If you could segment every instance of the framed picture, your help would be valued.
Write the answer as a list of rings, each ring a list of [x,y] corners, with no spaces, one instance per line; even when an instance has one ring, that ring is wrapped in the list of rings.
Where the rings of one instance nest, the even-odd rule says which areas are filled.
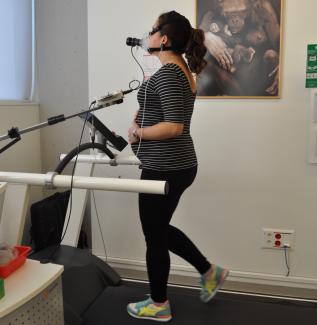
[[[196,0],[196,26],[205,31],[205,44],[207,48],[206,60],[208,64],[203,71],[197,78],[198,96],[204,98],[280,98],[281,86],[281,57],[283,16],[284,0]]]

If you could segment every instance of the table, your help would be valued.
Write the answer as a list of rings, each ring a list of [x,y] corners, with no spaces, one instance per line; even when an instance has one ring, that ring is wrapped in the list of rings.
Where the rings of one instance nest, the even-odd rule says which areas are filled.
[[[63,271],[64,267],[60,265],[50,263],[46,264],[42,264],[38,261],[27,259],[25,263],[17,270],[5,279],[5,297],[0,300],[0,325],[62,325],[64,324],[63,305],[61,275]]]

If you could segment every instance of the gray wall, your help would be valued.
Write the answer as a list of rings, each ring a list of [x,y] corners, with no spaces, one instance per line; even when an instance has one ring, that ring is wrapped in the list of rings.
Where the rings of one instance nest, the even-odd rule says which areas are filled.
[[[22,135],[22,140],[1,154],[0,165],[0,171],[30,173],[41,173],[41,167],[40,132],[38,130]],[[20,130],[39,123],[39,106],[35,103],[9,102],[0,102],[0,135],[7,134],[7,130],[13,126],[19,128]],[[29,206],[34,202],[35,202],[41,199],[43,194],[42,187],[32,186],[30,193],[31,194]],[[30,227],[29,208],[28,206],[28,211],[25,225],[25,229],[23,237],[23,244],[29,245],[30,240],[29,231]],[[0,147],[2,147],[10,141],[8,140],[0,142]]]
[[[67,116],[80,111],[88,107],[88,50],[87,27],[87,0],[36,0],[36,20],[38,72],[38,77],[40,109],[40,119],[44,120],[52,116],[63,114]],[[67,152],[78,145],[82,124],[80,118],[75,118],[41,130],[42,166],[44,172],[54,169],[58,161],[59,154]]]

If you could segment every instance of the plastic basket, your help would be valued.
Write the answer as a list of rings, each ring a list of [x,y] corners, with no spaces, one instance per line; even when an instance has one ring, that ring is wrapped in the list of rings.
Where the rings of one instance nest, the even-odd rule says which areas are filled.
[[[7,277],[25,263],[28,254],[32,249],[31,247],[27,246],[15,246],[15,247],[18,251],[18,256],[14,259],[12,260],[8,263],[4,265],[0,265],[0,278],[5,278]]]

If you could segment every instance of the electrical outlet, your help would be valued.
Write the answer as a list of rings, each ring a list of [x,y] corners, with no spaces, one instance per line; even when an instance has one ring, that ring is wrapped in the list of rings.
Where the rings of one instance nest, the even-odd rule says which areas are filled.
[[[277,229],[268,228],[264,228],[262,229],[263,233],[263,248],[280,249],[284,249],[282,248],[287,247],[291,249],[294,249],[295,237],[295,231],[293,230]]]

